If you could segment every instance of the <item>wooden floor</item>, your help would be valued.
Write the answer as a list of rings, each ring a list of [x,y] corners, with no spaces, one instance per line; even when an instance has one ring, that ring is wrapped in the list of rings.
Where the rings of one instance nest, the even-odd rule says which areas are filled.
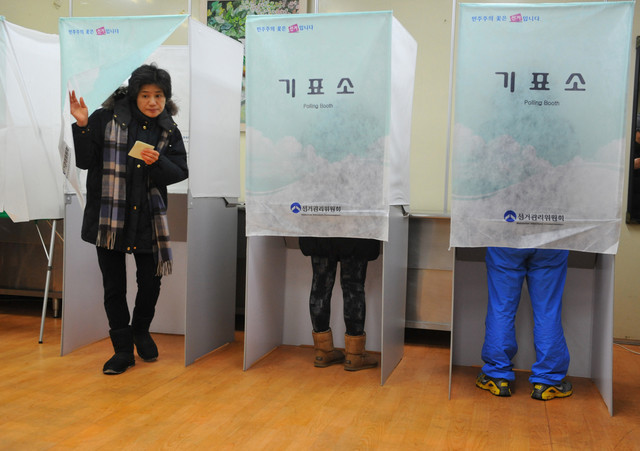
[[[0,450],[93,449],[208,449],[279,450],[333,449],[338,450],[370,449],[393,450],[418,449],[482,449],[625,450],[640,449],[640,356],[615,345],[614,352],[614,414],[611,418],[594,384],[589,379],[573,378],[575,393],[571,398],[541,402],[530,399],[526,372],[518,373],[513,397],[497,398],[473,386],[477,368],[454,368],[452,398],[448,401],[449,348],[442,340],[410,339],[405,348],[405,356],[384,386],[379,385],[379,369],[350,373],[337,366],[321,369],[313,368],[311,347],[281,346],[244,373],[242,332],[236,333],[236,341],[184,368],[183,336],[156,334],[161,358],[150,364],[137,359],[135,366],[120,376],[106,376],[101,373],[102,364],[113,352],[107,339],[59,357],[61,319],[47,318],[43,345],[38,343],[40,305],[0,300]],[[640,346],[627,346],[637,352]]]

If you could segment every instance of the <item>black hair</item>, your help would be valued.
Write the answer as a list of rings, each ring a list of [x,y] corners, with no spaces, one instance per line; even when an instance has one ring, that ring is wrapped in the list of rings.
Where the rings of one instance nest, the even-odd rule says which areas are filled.
[[[128,95],[130,99],[135,102],[143,85],[154,84],[161,88],[167,101],[171,99],[172,94],[171,83],[171,78],[169,74],[166,70],[158,68],[154,63],[150,65],[142,65],[133,71],[130,77],[128,85]]]
[[[108,107],[112,106],[116,101],[127,96],[132,104],[136,105],[138,94],[144,85],[154,84],[161,88],[166,99],[165,109],[171,115],[175,115],[178,111],[178,107],[171,99],[172,94],[171,79],[169,73],[165,70],[157,67],[155,63],[143,65],[134,70],[129,79],[128,86],[120,86],[102,105]]]

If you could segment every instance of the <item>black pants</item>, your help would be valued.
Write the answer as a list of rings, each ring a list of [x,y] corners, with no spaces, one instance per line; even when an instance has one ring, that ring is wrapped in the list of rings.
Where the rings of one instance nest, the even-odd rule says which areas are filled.
[[[99,265],[102,273],[104,292],[104,304],[110,328],[114,330],[129,326],[131,318],[126,297],[127,286],[126,275],[126,254],[122,252],[96,247]],[[136,262],[136,277],[138,289],[135,302],[132,325],[135,330],[148,330],[155,313],[155,308],[160,291],[161,277],[156,276],[156,263],[152,253],[145,254],[133,254]]]
[[[365,258],[349,257],[340,259],[340,281],[343,294],[343,300],[344,318],[347,334],[352,336],[363,335],[364,331],[366,309],[364,287],[368,262]],[[338,258],[311,256],[313,275],[310,298],[310,311],[312,324],[314,332],[324,332],[330,328],[331,303],[331,297],[336,275]]]

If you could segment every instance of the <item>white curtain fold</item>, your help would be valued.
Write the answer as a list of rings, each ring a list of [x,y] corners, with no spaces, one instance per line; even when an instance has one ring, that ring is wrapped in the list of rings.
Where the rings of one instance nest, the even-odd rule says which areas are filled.
[[[57,150],[60,116],[59,89],[60,81],[59,41],[57,35],[46,34],[12,24],[1,18],[0,26],[0,210],[4,210],[15,223],[38,219],[57,219],[63,217],[64,201],[64,180]]]

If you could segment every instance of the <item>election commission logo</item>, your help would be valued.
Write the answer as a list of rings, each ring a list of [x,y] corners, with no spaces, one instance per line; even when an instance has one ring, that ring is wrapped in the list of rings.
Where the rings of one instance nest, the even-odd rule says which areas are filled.
[[[511,210],[507,210],[504,214],[504,218],[506,222],[515,222],[517,218],[517,214],[513,211]]]
[[[300,203],[296,202],[295,202],[291,204],[290,209],[293,213],[297,214],[300,213],[300,212],[302,208]]]

